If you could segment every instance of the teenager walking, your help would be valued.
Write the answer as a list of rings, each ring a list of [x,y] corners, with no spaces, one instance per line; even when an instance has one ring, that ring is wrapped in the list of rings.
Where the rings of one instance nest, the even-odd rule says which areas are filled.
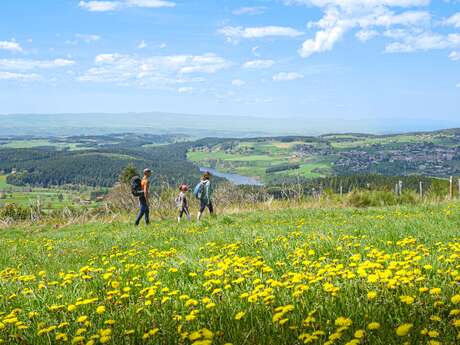
[[[150,183],[149,179],[151,175],[151,169],[145,168],[143,174],[144,174],[140,184],[141,189],[141,193],[139,193],[139,201],[140,209],[134,225],[138,226],[144,216],[146,225],[148,225],[150,220],[149,219],[149,191]]]
[[[201,178],[200,182],[195,188],[194,193],[197,198],[200,202],[200,208],[197,216],[197,220],[200,220],[206,208],[208,208],[211,215],[215,214],[212,201],[212,188],[210,178],[211,180],[211,175],[209,172],[205,172]]]

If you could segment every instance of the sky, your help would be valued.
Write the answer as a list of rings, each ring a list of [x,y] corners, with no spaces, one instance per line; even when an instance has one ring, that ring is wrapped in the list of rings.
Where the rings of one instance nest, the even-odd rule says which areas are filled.
[[[368,124],[370,128],[386,127],[423,129],[460,126],[460,0],[154,0],[1,0],[0,5],[0,114],[23,113],[140,112],[156,111],[201,114],[254,116],[284,118],[289,121],[345,123]]]

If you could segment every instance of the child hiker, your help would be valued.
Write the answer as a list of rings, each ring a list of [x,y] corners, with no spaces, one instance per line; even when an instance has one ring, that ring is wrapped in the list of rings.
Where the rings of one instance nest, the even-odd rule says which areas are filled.
[[[179,210],[178,219],[178,223],[182,222],[181,221],[182,216],[185,214],[188,221],[192,220],[191,219],[188,206],[188,201],[186,197],[186,194],[188,190],[189,189],[187,185],[183,184],[179,187],[180,192],[178,196],[175,201],[176,201],[176,206],[177,206]]]

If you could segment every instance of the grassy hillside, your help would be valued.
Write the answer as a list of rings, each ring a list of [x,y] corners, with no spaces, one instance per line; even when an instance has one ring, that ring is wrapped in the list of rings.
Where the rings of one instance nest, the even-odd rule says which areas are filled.
[[[426,344],[431,340],[453,345],[460,329],[459,263],[460,253],[460,203],[435,206],[357,210],[353,209],[293,210],[240,214],[179,226],[171,222],[156,223],[147,228],[136,229],[127,223],[77,225],[59,228],[50,226],[11,228],[0,233],[0,338],[7,344],[48,344],[52,343],[111,344],[300,344],[304,343],[355,344]]]

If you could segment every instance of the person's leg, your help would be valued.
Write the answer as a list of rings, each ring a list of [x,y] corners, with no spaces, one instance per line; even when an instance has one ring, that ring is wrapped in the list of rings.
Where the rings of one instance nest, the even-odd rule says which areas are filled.
[[[188,207],[184,207],[184,211],[186,215],[187,220],[190,221],[191,219],[190,213]]]
[[[210,201],[208,205],[208,209],[209,209],[211,215],[215,214],[214,213],[214,210],[212,202]]]
[[[149,207],[146,203],[144,215],[145,217],[145,221],[146,225],[149,225],[150,220],[149,217]]]
[[[182,215],[183,217],[184,208],[182,208],[179,210],[178,219],[178,223],[182,222],[181,221]]]
[[[145,203],[140,198],[140,209],[138,215],[136,219],[135,224],[137,226],[139,225],[140,221],[144,215],[145,213]]]
[[[206,203],[204,201],[200,201],[200,207],[197,217],[198,222],[201,219],[203,212],[204,211],[206,207]]]

